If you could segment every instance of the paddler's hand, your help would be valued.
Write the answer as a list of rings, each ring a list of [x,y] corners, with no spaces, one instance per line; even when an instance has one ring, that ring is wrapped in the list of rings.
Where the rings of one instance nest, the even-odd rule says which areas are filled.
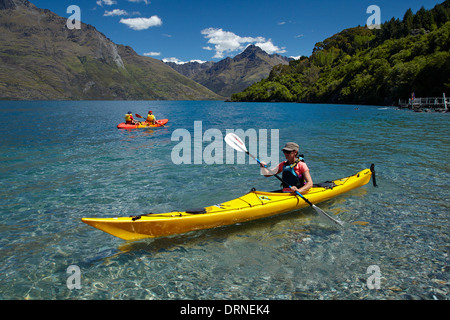
[[[260,161],[261,173],[260,171],[261,175],[263,175],[267,177],[272,176],[273,174],[267,167],[267,163],[266,163],[262,161]]]

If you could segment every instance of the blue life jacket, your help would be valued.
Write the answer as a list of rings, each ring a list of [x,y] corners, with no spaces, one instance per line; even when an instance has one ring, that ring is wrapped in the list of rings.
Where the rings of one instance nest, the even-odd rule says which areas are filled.
[[[282,179],[284,182],[282,183],[282,187],[285,188],[289,188],[289,186],[294,186],[298,188],[299,188],[305,185],[305,181],[302,175],[300,173],[300,176],[295,172],[294,167],[301,161],[305,162],[304,161],[303,157],[301,155],[295,162],[295,163],[291,165],[286,161],[284,163],[282,173]]]

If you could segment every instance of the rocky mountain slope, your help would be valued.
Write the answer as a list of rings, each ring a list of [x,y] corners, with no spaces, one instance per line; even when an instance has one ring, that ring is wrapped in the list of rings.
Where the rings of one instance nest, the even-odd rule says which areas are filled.
[[[287,66],[292,59],[275,54],[271,55],[268,54],[260,48],[254,45],[250,45],[240,54],[232,58],[229,57],[216,63],[210,62],[202,64],[195,62],[191,62],[183,64],[177,64],[170,62],[166,63],[177,71],[218,94],[225,97],[229,97],[234,93],[240,92],[252,84],[268,76],[273,67],[280,64]]]
[[[154,100],[158,99],[179,100],[193,100],[222,99],[218,95],[180,74],[162,62],[152,58],[140,56],[130,47],[116,44],[90,25],[81,23],[81,29],[69,30],[66,26],[66,18],[61,17],[46,9],[40,9],[26,0],[0,0],[0,99],[38,100],[55,99],[81,99]]]

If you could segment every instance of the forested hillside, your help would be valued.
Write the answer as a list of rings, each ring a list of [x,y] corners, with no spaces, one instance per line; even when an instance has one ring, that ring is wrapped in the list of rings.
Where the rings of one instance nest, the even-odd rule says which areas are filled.
[[[269,77],[232,96],[232,101],[267,101],[312,102],[371,104],[391,104],[401,99],[407,99],[414,91],[416,96],[442,96],[442,93],[450,90],[450,0],[448,0],[430,10],[421,9],[414,14],[411,9],[407,10],[402,20],[394,18],[381,25],[381,29],[369,29],[365,27],[358,27],[347,29],[317,44],[310,57],[303,57],[285,66],[280,65],[273,68]]]

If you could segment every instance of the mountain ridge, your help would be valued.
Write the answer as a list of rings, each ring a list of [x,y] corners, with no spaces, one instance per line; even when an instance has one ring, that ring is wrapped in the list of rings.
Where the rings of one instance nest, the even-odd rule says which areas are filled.
[[[181,75],[162,62],[153,58],[140,56],[130,47],[114,43],[92,25],[81,23],[81,29],[67,29],[66,24],[67,19],[59,16],[47,9],[40,9],[27,0],[0,0],[0,99],[23,100],[100,100],[215,100],[223,98],[208,89]]]
[[[280,64],[286,65],[293,59],[274,54],[270,55],[256,45],[248,45],[244,51],[232,58],[228,57],[218,62],[208,62],[201,64],[197,62],[190,62],[183,64],[178,64],[171,62],[165,62],[175,70],[224,97],[231,97],[232,94],[239,92],[256,82],[268,76],[273,67]]]

